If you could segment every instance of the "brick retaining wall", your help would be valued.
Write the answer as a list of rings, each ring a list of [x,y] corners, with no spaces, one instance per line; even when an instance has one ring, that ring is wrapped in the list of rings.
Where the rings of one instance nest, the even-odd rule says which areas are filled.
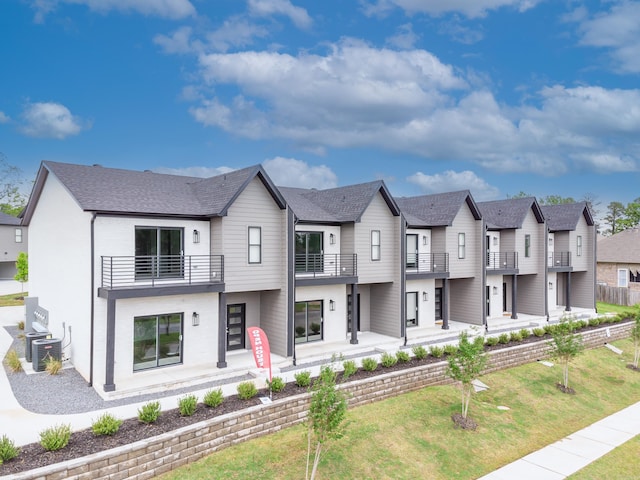
[[[217,450],[298,424],[305,419],[309,407],[310,393],[278,400],[268,405],[259,405],[194,424],[154,437],[84,457],[9,476],[1,476],[0,480],[60,480],[64,479],[97,480],[149,479],[202,458]],[[350,396],[349,407],[363,405],[433,385],[440,385],[453,382],[445,373],[447,362],[443,361],[410,369],[383,374],[370,378],[347,383],[341,386]],[[513,346],[489,352],[490,360],[487,373],[536,361],[547,357],[550,349],[546,341]],[[585,348],[600,348],[606,343],[628,337],[633,323],[623,323],[582,332]]]

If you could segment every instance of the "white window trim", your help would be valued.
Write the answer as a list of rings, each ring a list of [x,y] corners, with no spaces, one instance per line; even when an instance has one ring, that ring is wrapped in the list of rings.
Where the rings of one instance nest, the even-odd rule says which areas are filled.
[[[381,261],[381,234],[380,230],[371,230],[371,261]]]
[[[261,227],[257,226],[248,226],[248,234],[247,238],[248,242],[248,264],[262,264],[262,236]],[[257,232],[257,239],[253,237],[252,232]],[[256,253],[257,253],[257,260],[255,257]],[[256,246],[258,251],[256,252]]]
[[[23,235],[22,228],[16,228],[15,231],[15,243],[22,243],[23,241]]]
[[[464,232],[460,232],[459,234],[458,232],[458,259],[464,259],[466,256],[466,236]]]
[[[576,243],[577,241],[576,248],[577,246],[576,256],[582,256],[582,236],[580,235],[579,234],[576,238]]]
[[[618,269],[617,272],[617,286],[622,288],[626,288],[628,287],[629,279],[629,274],[628,269]],[[621,278],[624,278],[624,282],[620,282]],[[621,272],[624,272],[624,275],[620,275]]]

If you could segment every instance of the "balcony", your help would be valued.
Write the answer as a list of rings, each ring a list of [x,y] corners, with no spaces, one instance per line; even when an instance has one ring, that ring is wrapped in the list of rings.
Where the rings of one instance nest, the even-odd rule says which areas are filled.
[[[444,274],[449,272],[449,258],[448,253],[423,253],[417,254],[407,254],[406,269],[406,274]]]
[[[486,266],[487,270],[514,270],[518,268],[518,259],[517,252],[488,252],[486,259]]]
[[[562,252],[550,252],[548,255],[547,267],[551,269],[566,269],[571,268],[571,251],[564,251]]]
[[[103,289],[148,288],[154,288],[172,286],[184,286],[210,284],[222,284],[224,280],[224,258],[220,255],[195,255],[191,256],[173,255],[166,256],[102,256],[101,284]]]
[[[295,254],[295,269],[296,279],[319,279],[349,277],[355,277],[357,274],[357,254]]]

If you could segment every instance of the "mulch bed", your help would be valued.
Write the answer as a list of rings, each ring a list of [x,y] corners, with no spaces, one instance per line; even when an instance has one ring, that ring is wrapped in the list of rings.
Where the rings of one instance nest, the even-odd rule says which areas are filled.
[[[236,395],[225,398],[223,403],[215,408],[210,408],[200,403],[193,416],[181,416],[178,409],[163,411],[157,421],[152,424],[143,424],[136,418],[124,420],[117,433],[112,436],[95,436],[90,428],[72,433],[69,444],[61,450],[54,452],[48,452],[37,442],[20,447],[20,454],[15,458],[0,465],[0,476],[13,474],[77,458],[131,443],[167,432],[217,416],[247,408],[261,403],[258,397],[268,395],[268,391],[262,390],[258,396],[248,400],[239,399]],[[412,357],[408,362],[399,362],[391,367],[378,366],[374,371],[366,371],[361,368],[347,380],[354,381],[382,374],[442,361],[446,359],[446,354],[439,358],[429,355],[420,361]],[[273,400],[284,398],[306,392],[307,388],[299,387],[292,382],[287,383],[283,391],[273,394]],[[474,430],[474,421],[469,418],[465,419],[459,414],[453,414],[452,419],[457,427]],[[550,335],[536,337],[532,335],[516,344],[549,341]],[[485,352],[517,345],[511,342],[506,344],[499,344],[492,346],[485,346]],[[338,383],[342,381],[342,372],[337,375]],[[582,331],[599,327],[585,327]]]

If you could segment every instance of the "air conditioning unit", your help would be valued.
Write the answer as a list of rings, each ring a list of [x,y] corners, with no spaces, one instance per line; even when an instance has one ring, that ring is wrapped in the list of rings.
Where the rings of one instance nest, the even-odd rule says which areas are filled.
[[[34,331],[26,333],[25,338],[25,358],[28,363],[32,363],[32,342],[35,340],[44,339],[51,335],[49,332],[43,332]]]
[[[33,370],[37,372],[45,371],[46,367],[46,360],[51,357],[52,359],[62,360],[62,340],[55,338],[49,338],[47,339],[40,339],[32,341],[32,362]]]

